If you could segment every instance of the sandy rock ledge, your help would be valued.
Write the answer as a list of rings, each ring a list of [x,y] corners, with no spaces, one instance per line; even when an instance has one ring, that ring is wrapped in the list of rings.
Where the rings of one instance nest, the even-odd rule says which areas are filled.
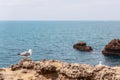
[[[9,68],[1,68],[0,71],[0,80],[120,80],[120,67],[111,67],[103,65],[91,66],[86,64],[82,64],[74,63],[70,64],[65,62],[61,62],[56,60],[48,60],[34,61],[30,59],[24,59],[20,61],[16,64],[11,65]]]

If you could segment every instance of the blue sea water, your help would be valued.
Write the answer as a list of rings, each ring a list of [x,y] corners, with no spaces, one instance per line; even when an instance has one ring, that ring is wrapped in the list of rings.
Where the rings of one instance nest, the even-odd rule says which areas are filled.
[[[120,22],[118,21],[0,21],[0,67],[7,67],[18,62],[18,61],[22,59],[23,58],[17,55],[17,54],[23,51],[25,51],[29,49],[33,49],[33,53],[30,57],[34,60],[40,60],[45,59],[49,60],[50,59],[54,59],[71,63],[75,62],[80,63],[84,63],[94,65],[98,64],[99,61],[102,61],[104,65],[115,66],[120,65],[120,57],[107,57],[103,56],[101,52],[106,44],[111,40],[115,38],[120,38]],[[87,42],[87,44],[93,47],[93,52],[83,52],[75,50],[72,46],[79,41],[83,41]]]

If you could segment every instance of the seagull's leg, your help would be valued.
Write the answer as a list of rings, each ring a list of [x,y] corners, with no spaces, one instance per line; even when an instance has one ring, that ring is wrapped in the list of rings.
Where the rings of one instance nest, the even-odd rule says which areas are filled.
[[[26,61],[28,58],[26,55],[25,57]]]
[[[27,60],[28,59],[27,56],[26,57],[25,55],[23,60]]]
[[[26,56],[27,61],[28,60],[30,60],[32,59],[28,56]]]
[[[30,59],[31,59],[29,55],[27,58]]]

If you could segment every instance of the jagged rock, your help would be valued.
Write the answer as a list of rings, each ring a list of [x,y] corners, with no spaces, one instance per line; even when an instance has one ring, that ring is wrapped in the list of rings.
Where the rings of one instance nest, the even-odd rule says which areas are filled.
[[[34,68],[34,62],[30,61],[27,61],[23,62],[22,66],[23,68],[32,69]]]
[[[41,73],[44,74],[52,73],[56,72],[56,67],[52,65],[51,65],[41,68]]]
[[[119,78],[115,76],[120,75],[116,73],[115,69],[113,69],[107,66],[96,66],[93,70],[93,76],[94,74],[93,79],[96,80],[119,80],[120,78],[119,76]]]
[[[11,70],[15,71],[13,70],[18,70],[22,68],[31,69],[33,69],[35,64],[32,60],[26,58],[26,59],[21,60],[21,61],[14,65],[11,65],[10,69],[11,67]]]
[[[12,71],[19,70],[20,69],[20,65],[16,64],[15,65],[11,65],[10,67]]]
[[[89,69],[91,68],[91,70],[93,69],[90,67],[87,66],[89,65],[81,65],[74,63],[76,64],[70,64],[65,66],[60,69],[60,73],[65,75],[70,78],[75,79],[81,79],[88,80],[91,76],[92,78],[92,71],[88,70]]]
[[[86,46],[86,42],[80,42],[78,43],[75,44],[81,46]]]
[[[54,72],[56,72],[56,67],[50,64],[41,63],[37,64],[35,67],[34,65],[34,69],[35,69],[37,73],[42,74],[48,74]]]
[[[114,39],[107,44],[102,52],[104,55],[113,55],[120,56],[120,39]]]
[[[23,69],[21,72],[26,74],[28,70],[27,69]]]
[[[0,80],[4,80],[3,74],[1,72],[0,75]]]
[[[81,42],[74,44],[73,47],[74,48],[81,51],[87,51],[88,52],[93,50],[91,46],[86,46],[86,43],[84,42]]]
[[[25,80],[23,79],[16,79],[19,80]]]
[[[11,76],[11,78],[15,80],[20,79],[31,80],[120,80],[120,68],[114,68],[103,65],[89,66],[91,65],[83,64],[74,63],[70,64],[65,62],[61,62],[56,60],[48,60],[34,61],[26,59],[22,60],[16,64],[11,67],[10,68],[10,70],[12,71],[8,72],[9,70],[9,69],[7,70],[1,70],[0,74],[1,73],[4,73],[0,75],[0,79],[5,78],[7,72],[12,74],[14,74],[13,76]],[[26,75],[26,74],[28,75],[22,78],[22,75]],[[17,75],[17,79],[14,79],[14,76],[15,75],[16,77]],[[28,76],[28,78],[29,79],[26,79],[26,77]],[[21,78],[20,76],[21,74]]]

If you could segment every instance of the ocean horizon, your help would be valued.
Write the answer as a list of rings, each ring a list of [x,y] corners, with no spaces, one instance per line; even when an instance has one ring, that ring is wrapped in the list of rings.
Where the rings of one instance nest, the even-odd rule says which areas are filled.
[[[53,59],[67,62],[72,63],[83,63],[92,65],[96,65],[100,62],[98,61],[102,61],[103,64],[110,66],[119,66],[120,64],[120,57],[107,57],[103,55],[102,55],[101,51],[104,49],[105,45],[113,39],[119,39],[120,37],[120,21],[0,21],[0,67],[7,67],[11,65],[12,64],[16,63],[20,60],[24,58],[23,57],[16,55],[21,52],[26,51],[29,49],[33,49],[33,54],[29,57],[34,60],[39,60],[46,59],[48,60]],[[83,41],[93,48],[93,51],[91,52],[85,52],[79,51],[73,48],[73,45],[79,41]]]

